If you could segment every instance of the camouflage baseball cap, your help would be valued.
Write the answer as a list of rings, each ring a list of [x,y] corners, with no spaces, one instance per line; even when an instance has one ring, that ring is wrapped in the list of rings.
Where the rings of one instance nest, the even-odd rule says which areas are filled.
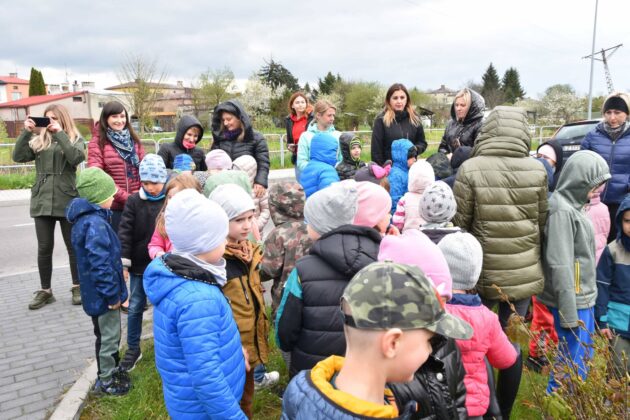
[[[415,329],[426,329],[441,335],[457,339],[469,339],[473,333],[472,327],[466,322],[446,312],[443,301],[430,281],[418,267],[386,261],[372,263],[361,270],[352,278],[345,290],[342,299],[346,301],[352,315],[344,314],[345,324],[359,329],[380,330],[399,328],[404,330]]]

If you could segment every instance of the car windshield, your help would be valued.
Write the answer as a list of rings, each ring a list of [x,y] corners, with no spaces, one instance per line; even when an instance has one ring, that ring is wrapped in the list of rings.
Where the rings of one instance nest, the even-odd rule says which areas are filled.
[[[593,122],[593,123],[565,126],[558,131],[554,137],[557,140],[577,140],[585,137],[587,133],[594,129],[598,122]]]

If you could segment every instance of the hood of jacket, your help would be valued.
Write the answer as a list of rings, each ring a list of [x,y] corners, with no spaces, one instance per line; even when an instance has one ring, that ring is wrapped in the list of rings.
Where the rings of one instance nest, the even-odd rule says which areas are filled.
[[[334,125],[331,125],[324,131],[319,130],[318,125],[317,127],[317,122],[314,118],[313,121],[307,126],[307,131],[315,134],[317,133],[321,133],[325,132],[330,133],[335,131],[335,129]]]
[[[627,195],[621,203],[618,209],[617,213],[615,217],[615,225],[617,229],[617,235],[616,239],[621,241],[621,243],[627,252],[630,252],[630,237],[624,234],[623,229],[623,225],[622,221],[624,212],[630,209],[630,195]]]
[[[372,228],[362,226],[348,225],[344,225],[324,235],[311,246],[310,254],[316,254],[323,259],[338,272],[342,273],[349,278],[361,269],[376,260],[378,253],[381,240],[381,236],[379,232]]]
[[[90,203],[87,199],[83,198],[74,198],[69,204],[66,209],[66,217],[70,223],[74,223],[82,216],[91,213],[96,213],[100,216],[107,220],[109,219],[109,215],[111,214],[111,210],[104,209],[97,205]]]
[[[421,194],[431,184],[435,181],[435,176],[433,168],[429,163],[424,160],[419,160],[409,168],[408,183],[408,191]]]
[[[236,100],[232,99],[219,104],[214,108],[212,120],[212,133],[215,138],[221,138],[222,125],[221,114],[224,112],[228,112],[238,117],[242,124],[247,137],[249,132],[253,131],[251,120],[249,116],[240,102]]]
[[[553,194],[557,194],[561,196],[573,207],[580,210],[588,201],[588,192],[595,187],[610,179],[611,175],[606,162],[601,156],[594,152],[586,150],[582,150],[573,154],[567,161],[557,183],[556,188]]]
[[[305,195],[302,186],[296,182],[273,183],[269,190],[269,197],[268,199],[272,221],[276,227],[283,223],[303,220],[304,216]]]
[[[257,171],[257,165],[256,161],[254,157],[250,155],[244,155],[237,158],[233,161],[233,168],[245,172],[248,176],[250,181],[253,185]]]
[[[199,281],[208,284],[219,286],[214,277],[209,271],[203,269],[190,260],[177,255],[169,254],[165,254],[164,256],[154,259],[149,265],[143,277],[144,288],[147,296],[154,305],[158,305],[164,297],[168,295],[175,288],[187,281]]]
[[[339,143],[335,137],[327,133],[316,133],[311,140],[310,155],[310,160],[313,161],[323,162],[334,167],[337,163],[337,158]]]
[[[474,147],[472,156],[497,156],[521,158],[528,157],[531,144],[531,140],[528,123],[525,110],[517,107],[501,106],[497,106],[490,114],[484,122]]]
[[[554,173],[559,175],[562,170],[564,162],[564,156],[562,147],[557,140],[549,140],[538,147],[537,152],[543,145],[548,145],[553,148],[556,155],[556,165],[554,169]]]
[[[464,119],[463,124],[466,125],[472,122],[483,118],[484,111],[485,107],[485,100],[480,94],[475,91],[471,89],[467,89],[471,94],[471,104],[469,109]],[[453,120],[456,121],[455,102],[453,102],[450,113]]]
[[[398,139],[393,142],[391,148],[392,159],[393,163],[393,167],[397,167],[404,170],[406,172],[408,171],[408,167],[407,163],[408,157],[408,152],[410,148],[415,147],[411,141],[407,139]]]
[[[183,148],[182,142],[186,131],[192,127],[198,127],[200,131],[200,134],[197,139],[196,143],[198,144],[201,140],[203,136],[204,131],[203,127],[197,118],[191,115],[184,115],[181,119],[178,125],[178,129],[175,138],[174,143]]]
[[[356,136],[352,133],[343,132],[339,139],[339,148],[340,146],[343,162],[351,165],[355,165],[358,163],[352,157],[350,153],[350,143]]]

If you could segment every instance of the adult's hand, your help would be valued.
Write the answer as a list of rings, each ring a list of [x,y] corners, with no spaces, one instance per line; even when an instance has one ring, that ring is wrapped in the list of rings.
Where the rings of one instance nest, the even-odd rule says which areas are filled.
[[[29,117],[31,116],[27,116],[27,118],[24,122],[24,127],[26,131],[32,132],[35,127],[35,122]]]
[[[249,357],[248,352],[244,346],[242,346],[242,352],[244,357],[246,372],[249,372],[251,368],[249,362]]]
[[[120,308],[121,307],[121,303],[120,301],[118,302],[117,303],[113,305],[109,305],[109,309],[112,310],[116,310]]]
[[[600,330],[600,334],[604,337],[610,340],[614,339],[613,338],[613,334],[612,332],[609,328],[605,328]]]
[[[262,198],[266,192],[266,188],[259,184],[254,184],[253,191],[257,198]]]
[[[56,133],[62,130],[62,129],[58,121],[52,120],[51,119],[51,123],[47,126],[47,130],[53,133]]]

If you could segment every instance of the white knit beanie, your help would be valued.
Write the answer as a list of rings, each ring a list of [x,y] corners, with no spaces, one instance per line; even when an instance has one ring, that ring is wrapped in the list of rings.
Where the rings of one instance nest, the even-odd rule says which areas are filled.
[[[219,186],[207,197],[221,206],[227,215],[229,220],[233,219],[250,210],[255,210],[255,205],[251,196],[241,187],[235,184],[224,184]]]
[[[225,212],[219,205],[209,200],[193,189],[184,189],[169,200],[165,212],[165,229],[175,251],[197,255],[206,253],[215,249],[225,241],[229,230],[229,221]]]
[[[481,272],[483,260],[483,253],[481,245],[474,236],[468,233],[457,232],[446,235],[438,244],[447,262],[452,279],[452,289],[469,290],[474,289],[477,283]]]

